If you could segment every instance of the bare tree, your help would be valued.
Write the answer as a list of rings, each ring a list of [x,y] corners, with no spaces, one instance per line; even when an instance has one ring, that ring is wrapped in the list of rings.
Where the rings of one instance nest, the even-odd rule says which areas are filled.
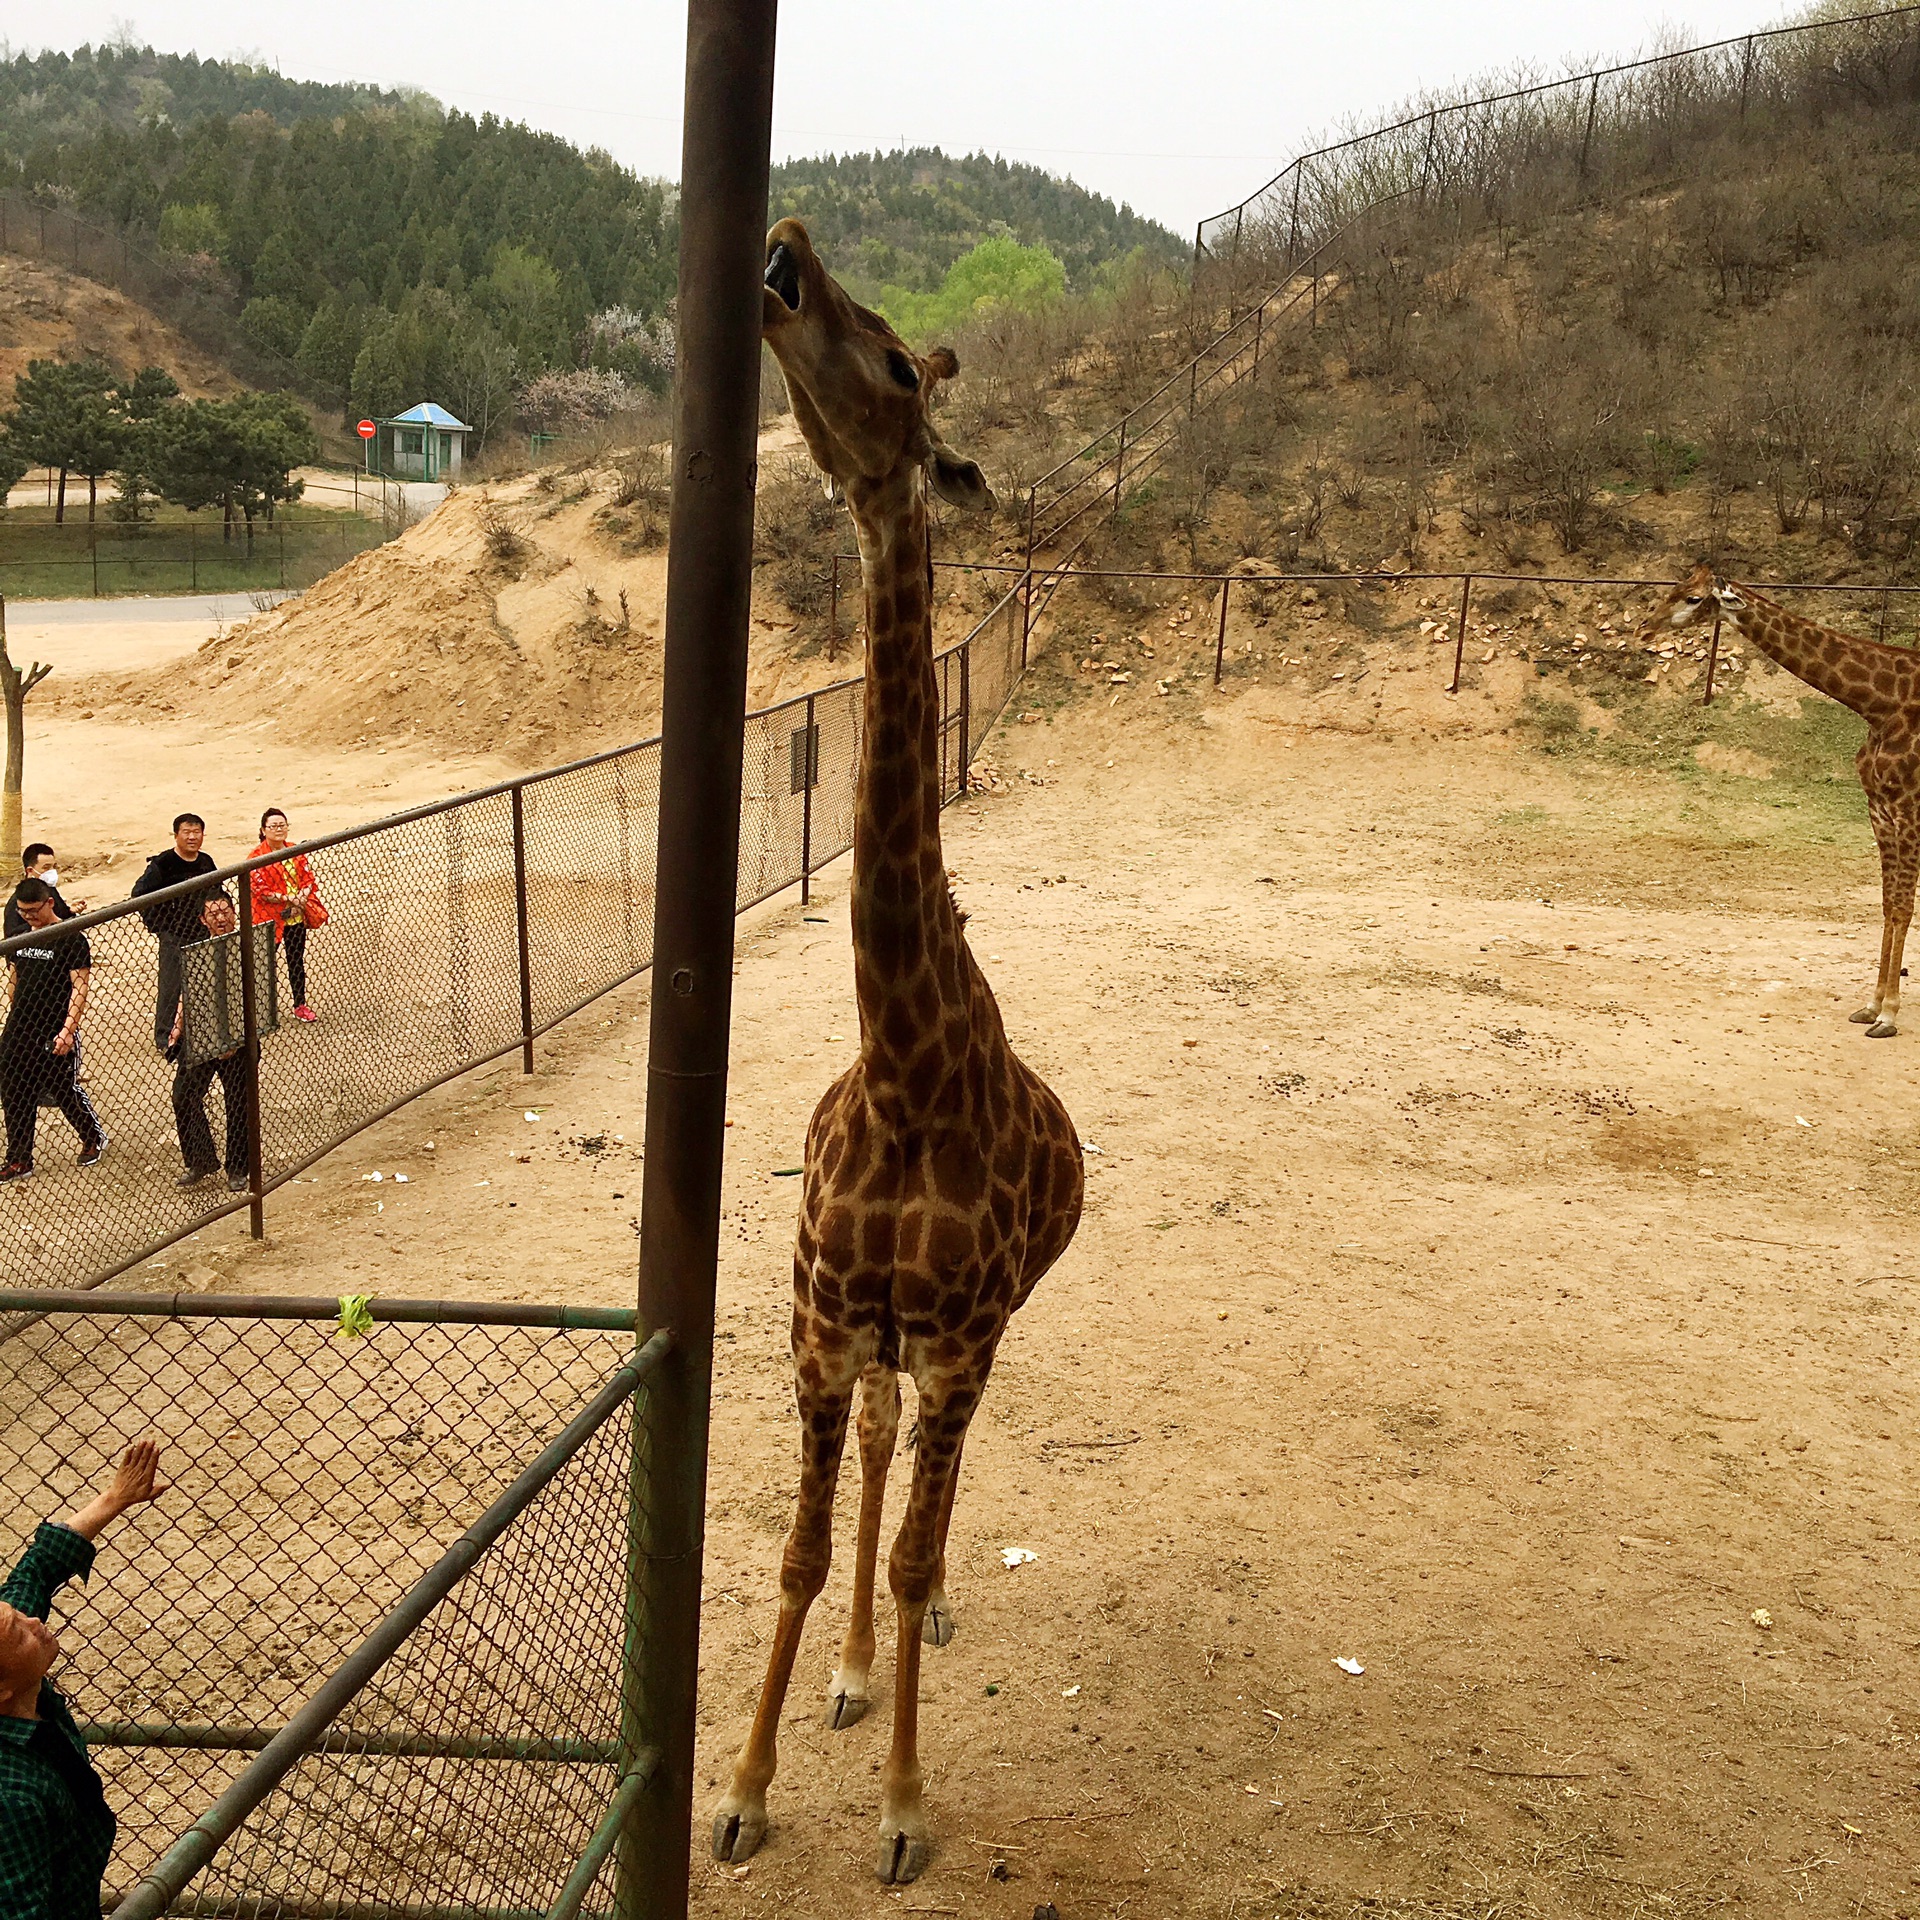
[[[0,694],[4,697],[7,735],[4,785],[0,792],[0,849],[10,850],[0,857],[15,858],[23,842],[22,791],[24,748],[24,710],[26,697],[51,671],[50,665],[34,662],[24,672],[13,664],[7,648],[4,597],[0,597]]]

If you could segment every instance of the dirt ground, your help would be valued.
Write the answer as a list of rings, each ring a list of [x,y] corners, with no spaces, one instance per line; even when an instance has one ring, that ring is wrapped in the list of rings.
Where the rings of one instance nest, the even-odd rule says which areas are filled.
[[[821,1712],[846,1610],[847,1532],[790,1697],[768,1847],[743,1871],[696,1862],[701,1916],[939,1914],[1105,1916],[1920,1914],[1911,1369],[1920,1020],[1888,1044],[1849,1024],[1878,948],[1877,883],[1859,801],[1803,806],[1770,781],[1625,772],[1483,736],[1342,732],[1338,710],[1266,685],[1214,694],[1066,694],[992,745],[1008,791],[949,813],[949,860],[1016,1043],[1063,1094],[1089,1146],[1089,1206],[1076,1243],[1014,1323],[970,1447],[950,1544],[958,1640],[926,1663],[923,1748],[939,1851],[926,1878],[899,1894],[870,1879],[891,1662],[884,1620],[873,1714],[835,1735]],[[386,1122],[271,1201],[264,1247],[226,1222],[151,1264],[148,1284],[621,1302],[631,1296],[646,1036],[645,985],[615,995],[542,1044],[536,1078],[490,1069]],[[786,1348],[795,1168],[808,1113],[855,1036],[843,867],[750,918],[740,944],[712,1467],[698,1823],[702,1827],[747,1723],[765,1655],[796,1453]]]

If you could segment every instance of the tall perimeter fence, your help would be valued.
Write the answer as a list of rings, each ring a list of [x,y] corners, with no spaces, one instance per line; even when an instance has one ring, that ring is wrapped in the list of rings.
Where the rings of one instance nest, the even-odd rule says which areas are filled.
[[[36,948],[90,969],[76,1069],[24,1040],[0,1057],[12,1155],[35,1171],[0,1190],[0,1286],[77,1289],[98,1286],[217,1219],[247,1209],[262,1232],[264,1198],[348,1138],[452,1077],[516,1052],[531,1072],[535,1038],[650,965],[660,748],[656,738],[304,843],[277,858],[305,853],[329,918],[305,937],[305,967],[318,1021],[295,1020],[287,951],[270,923],[206,938],[205,901],[224,891],[245,927],[263,857],[0,942],[0,960]],[[865,681],[851,678],[747,716],[738,900],[742,910],[800,883],[851,847]],[[1005,706],[1025,661],[1027,596],[1015,585],[962,640],[936,655],[942,797],[963,794],[974,749]],[[100,1130],[111,1142],[95,1165],[79,1166],[80,1134]]]

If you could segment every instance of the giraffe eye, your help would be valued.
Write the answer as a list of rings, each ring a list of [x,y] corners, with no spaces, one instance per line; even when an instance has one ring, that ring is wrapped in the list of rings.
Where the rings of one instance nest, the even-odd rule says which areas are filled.
[[[917,391],[920,383],[919,373],[907,355],[899,349],[889,349],[887,355],[888,369],[895,382],[908,392]]]

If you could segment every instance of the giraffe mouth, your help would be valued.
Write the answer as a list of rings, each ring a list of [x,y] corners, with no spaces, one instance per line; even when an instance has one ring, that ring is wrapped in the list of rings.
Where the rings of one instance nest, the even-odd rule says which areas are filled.
[[[798,262],[790,249],[783,242],[774,246],[768,258],[763,284],[773,291],[789,311],[797,313],[801,306],[801,276]]]

